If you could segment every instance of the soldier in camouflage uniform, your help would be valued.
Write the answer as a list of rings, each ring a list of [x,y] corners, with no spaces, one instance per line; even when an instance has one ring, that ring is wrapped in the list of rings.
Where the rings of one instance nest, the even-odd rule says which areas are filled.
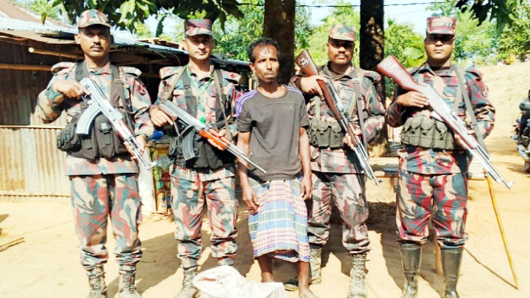
[[[198,270],[198,260],[202,251],[201,232],[203,210],[206,209],[212,231],[211,242],[213,256],[218,259],[218,265],[232,265],[237,249],[235,239],[237,235],[236,226],[238,203],[235,197],[235,158],[228,153],[220,151],[214,144],[194,135],[193,151],[199,155],[190,160],[184,160],[182,148],[183,137],[173,137],[170,153],[174,163],[171,170],[172,180],[171,188],[172,200],[172,208],[176,223],[175,237],[179,241],[178,253],[184,272],[183,289],[178,293],[177,298],[194,297],[198,291],[191,282]],[[240,75],[219,69],[211,63],[210,58],[214,45],[211,21],[206,19],[185,20],[185,36],[184,45],[189,54],[189,64],[183,67],[166,67],[160,70],[161,81],[157,103],[169,99],[204,123],[210,123],[219,128],[219,134],[233,137],[237,132],[232,109],[239,94],[238,87]],[[175,121],[158,108],[153,107],[150,112],[153,123],[158,127]],[[196,134],[192,130],[187,132]]]
[[[80,152],[68,151],[65,170],[71,181],[72,203],[76,231],[80,241],[81,262],[89,277],[90,291],[89,297],[107,297],[103,266],[107,262],[108,252],[105,246],[107,237],[107,223],[109,215],[117,242],[115,252],[120,267],[119,290],[119,297],[124,298],[142,297],[135,288],[135,275],[136,265],[140,260],[142,253],[138,236],[138,225],[141,218],[140,201],[138,190],[138,166],[136,161],[131,159],[132,149],[125,144],[128,152],[108,158],[98,157],[92,160],[73,156]],[[39,94],[37,109],[44,122],[54,122],[65,109],[69,123],[73,121],[87,108],[80,96],[89,92],[77,81],[84,77],[90,77],[110,99],[112,94],[121,94],[117,106],[121,111],[129,111],[134,133],[139,144],[144,148],[146,144],[146,138],[153,133],[153,126],[149,119],[148,111],[151,101],[143,83],[139,80],[140,70],[130,67],[116,67],[110,63],[109,54],[111,43],[110,26],[104,14],[95,10],[89,10],[82,13],[78,22],[79,33],[74,36],[84,53],[84,63],[59,63],[52,68],[54,75],[47,88]],[[93,124],[91,131],[103,128]]]
[[[339,124],[333,116],[324,99],[317,80],[324,80],[332,82],[356,128],[356,136],[369,142],[373,140],[382,127],[385,110],[376,88],[381,78],[377,73],[360,69],[352,65],[355,37],[354,28],[337,23],[330,28],[327,50],[330,61],[319,70],[319,75],[310,77],[298,76],[292,77],[291,84],[301,89],[309,103],[310,126],[309,131],[311,147],[311,163],[314,184],[312,193],[313,205],[309,221],[309,242],[311,246],[311,283],[321,283],[321,258],[322,248],[329,240],[330,219],[333,202],[339,211],[343,224],[342,243],[354,261],[350,275],[351,279],[348,297],[366,297],[365,274],[366,253],[371,249],[366,224],[368,209],[365,196],[365,175],[359,171],[358,161],[351,148],[351,140],[344,135]],[[287,290],[297,283],[295,279],[286,284]],[[359,123],[364,123],[361,131]],[[362,121],[358,122],[361,114]]]
[[[460,139],[442,122],[433,120],[428,105],[428,100],[422,93],[408,92],[398,89],[395,100],[390,106],[386,117],[388,124],[394,127],[404,125],[401,137],[403,146],[398,152],[399,158],[398,184],[397,191],[398,196],[396,221],[401,250],[403,271],[406,280],[402,297],[408,298],[417,297],[417,285],[421,260],[421,245],[426,242],[428,234],[428,224],[431,217],[438,244],[442,250],[443,271],[446,284],[444,298],[458,298],[456,287],[466,235],[464,230],[467,211],[466,205],[468,194],[467,188],[470,157],[460,144]],[[425,47],[428,58],[426,63],[409,71],[418,83],[431,85],[446,102],[463,120],[473,112],[478,124],[473,133],[480,139],[488,135],[493,127],[495,110],[487,98],[487,88],[482,81],[480,72],[473,68],[467,69],[462,77],[459,69],[451,63],[451,56],[455,43],[455,32],[456,20],[446,17],[430,17],[427,22],[427,35],[425,41]]]

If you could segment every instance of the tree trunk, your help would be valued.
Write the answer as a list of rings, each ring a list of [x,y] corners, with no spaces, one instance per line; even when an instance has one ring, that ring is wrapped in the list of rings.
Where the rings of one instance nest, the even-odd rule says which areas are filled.
[[[383,60],[384,56],[384,0],[361,0],[361,6],[360,11],[361,15],[360,42],[360,67],[364,69],[376,71],[376,67],[379,62]],[[387,155],[388,141],[387,125],[385,123],[381,132],[371,145],[370,155],[380,156]],[[386,106],[384,94],[384,79],[383,79],[379,91],[384,105]]]
[[[277,41],[281,50],[280,61],[280,67],[279,82],[284,84],[288,83],[291,77],[294,73],[294,49],[295,45],[294,41],[295,33],[295,8],[296,0],[265,0],[264,25],[264,36],[271,38]]]
[[[360,11],[361,15],[360,44],[360,64],[361,68],[369,70],[376,70],[376,65],[383,60],[384,52],[384,0],[361,0],[361,7]]]

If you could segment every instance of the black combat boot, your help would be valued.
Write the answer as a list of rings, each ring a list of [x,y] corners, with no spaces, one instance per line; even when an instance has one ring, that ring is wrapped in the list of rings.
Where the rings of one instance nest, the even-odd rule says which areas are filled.
[[[403,273],[405,278],[405,282],[401,298],[416,298],[418,291],[418,282],[421,264],[421,253],[422,249],[420,244],[416,243],[401,243],[401,251],[402,265]]]
[[[459,298],[456,288],[459,276],[459,272],[462,258],[463,251],[463,247],[458,248],[450,249],[442,249],[442,260],[443,270],[445,282],[445,291],[444,298]]]
[[[88,274],[90,290],[89,294],[86,298],[107,298],[107,287],[105,283],[103,266],[97,266],[86,274]]]
[[[321,266],[322,248],[311,248],[310,250],[311,256],[310,254],[310,259],[309,266],[310,264],[309,277],[309,284],[319,284],[322,282],[321,271]],[[298,276],[289,280],[284,283],[285,290],[290,291],[294,291],[298,290]]]
[[[362,253],[360,254],[356,254],[352,255],[353,266],[350,272],[350,284],[347,298],[366,298],[367,294],[365,281],[366,271],[366,259],[367,253]]]
[[[188,269],[184,269],[184,276],[182,284],[182,288],[175,298],[195,298],[199,291],[193,284],[192,281],[195,276],[196,276],[197,272],[197,267],[193,267]]]
[[[120,271],[119,280],[119,298],[142,298],[142,297],[138,292],[135,285],[135,271]]]

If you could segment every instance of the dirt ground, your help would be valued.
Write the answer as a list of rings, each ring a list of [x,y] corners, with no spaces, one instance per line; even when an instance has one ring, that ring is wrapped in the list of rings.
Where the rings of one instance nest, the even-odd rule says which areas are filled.
[[[498,184],[494,184],[497,199],[519,281],[520,290],[516,290],[493,210],[486,180],[471,181],[467,230],[469,237],[463,261],[458,289],[461,297],[498,297],[530,297],[530,239],[529,235],[530,229],[530,179],[523,169],[523,161],[516,151],[514,142],[510,139],[513,121],[518,113],[518,103],[527,93],[529,86],[528,62],[511,66],[495,66],[482,69],[485,75],[485,82],[490,86],[490,97],[497,108],[496,128],[487,141],[495,166],[509,181],[513,180],[517,183],[511,191]],[[74,230],[69,202],[65,200],[50,202],[0,202],[0,246],[24,236],[24,242],[0,252],[0,297],[85,297],[88,291],[87,279],[79,262],[76,236]],[[379,189],[369,184],[369,198],[371,213],[368,227],[372,248],[367,265],[367,282],[369,297],[399,297],[403,281],[400,264],[400,256],[395,234],[395,196],[391,179],[387,179]],[[144,297],[173,297],[179,291],[183,272],[179,267],[176,244],[172,233],[174,225],[170,218],[158,215],[146,215],[141,226],[141,235],[144,256],[139,266],[137,276],[137,287]],[[350,261],[341,244],[340,226],[335,224],[332,228],[330,243],[324,248],[323,267],[323,284],[311,286],[313,290],[320,298],[335,297],[346,297],[349,279]],[[260,281],[259,267],[253,260],[250,240],[248,234],[246,213],[243,209],[240,214],[238,243],[240,248],[234,267],[249,280]],[[438,297],[443,293],[443,279],[435,273],[434,246],[430,242],[424,248],[419,297],[425,298]],[[116,264],[112,256],[106,267],[106,279],[109,286],[109,297],[114,297],[118,289]],[[215,266],[216,261],[210,257],[208,225],[204,225],[203,230],[205,250],[200,261],[204,270]],[[278,281],[285,281],[295,274],[295,269],[291,264],[276,262],[275,273]],[[115,243],[109,230],[108,248],[111,252]],[[289,298],[298,297],[297,292],[288,293]]]

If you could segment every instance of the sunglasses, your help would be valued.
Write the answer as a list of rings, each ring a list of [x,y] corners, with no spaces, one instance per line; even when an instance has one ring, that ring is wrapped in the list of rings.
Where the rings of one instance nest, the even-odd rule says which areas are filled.
[[[455,36],[444,34],[431,34],[427,36],[427,41],[432,42],[440,41],[444,43],[449,43],[453,41],[454,37]]]

